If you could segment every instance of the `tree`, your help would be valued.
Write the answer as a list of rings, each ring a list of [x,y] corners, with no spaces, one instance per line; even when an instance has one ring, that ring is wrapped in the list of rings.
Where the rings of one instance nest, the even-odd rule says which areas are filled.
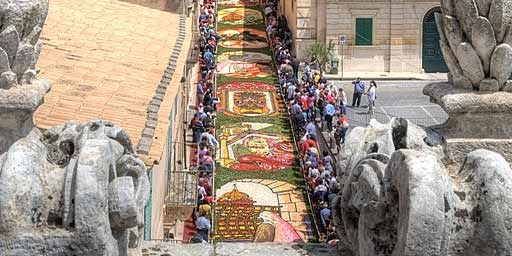
[[[314,62],[318,63],[321,72],[325,72],[325,66],[333,54],[335,46],[335,45],[331,39],[328,44],[317,42],[307,48],[306,53],[312,62]]]

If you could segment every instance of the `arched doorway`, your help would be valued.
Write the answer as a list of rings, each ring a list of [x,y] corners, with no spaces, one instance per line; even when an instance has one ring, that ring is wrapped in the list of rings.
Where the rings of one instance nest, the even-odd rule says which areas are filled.
[[[429,10],[426,14],[423,20],[423,29],[422,52],[422,66],[423,70],[427,73],[444,72],[448,72],[448,69],[444,60],[440,47],[439,41],[440,37],[438,32],[434,15],[437,12],[441,12],[440,7],[436,7]]]

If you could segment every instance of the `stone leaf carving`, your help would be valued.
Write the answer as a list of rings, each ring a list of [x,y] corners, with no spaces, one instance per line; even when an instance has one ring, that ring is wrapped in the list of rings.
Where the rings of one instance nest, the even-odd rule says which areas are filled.
[[[24,40],[27,36],[31,34],[34,28],[38,26],[42,29],[48,13],[48,0],[4,0],[0,6],[0,13],[1,27],[12,25],[14,26],[20,35],[20,40]],[[37,39],[39,36],[37,32],[37,37],[31,39]],[[31,44],[35,43],[33,40]]]
[[[457,49],[458,45],[463,42],[464,42],[464,36],[459,23],[457,19],[453,17],[446,15],[445,14],[442,25],[444,25],[444,35],[449,44],[452,50],[453,49]]]
[[[467,77],[463,76],[458,76],[460,77],[454,77],[453,80],[453,85],[458,88],[461,88],[471,90],[474,88],[472,83],[471,82]]]
[[[512,45],[512,26],[509,26],[508,30],[503,41],[503,43],[507,44]]]
[[[9,63],[12,63],[16,54],[18,50],[19,44],[20,42],[19,35],[15,27],[16,26],[11,25],[7,26],[4,30],[0,32],[0,48],[1,48],[6,52],[9,57]]]
[[[455,0],[455,7],[456,15],[459,20],[462,29],[467,37],[471,42],[471,37],[472,33],[471,33],[473,25],[476,21],[479,15],[478,10],[476,4],[474,0]]]
[[[480,16],[487,17],[489,13],[491,6],[491,2],[492,4],[493,0],[477,0],[474,2],[476,2]]]
[[[6,52],[1,47],[0,50],[0,74],[4,72],[9,71],[11,70],[9,64],[9,58]]]
[[[512,23],[512,0],[493,0],[490,10],[489,15],[489,19],[494,29],[496,40],[498,43],[502,43],[504,39],[505,34]]]
[[[503,89],[503,91],[510,92],[512,92],[512,82],[510,79],[505,85]]]
[[[441,50],[451,74],[450,82],[456,87],[470,89],[468,81],[472,84],[473,89],[485,91],[494,91],[496,87],[492,79],[496,79],[499,84],[499,89],[502,90],[506,81],[505,76],[509,75],[508,70],[510,60],[505,49],[496,50],[499,44],[512,44],[512,0],[441,0],[443,18],[436,14],[436,19],[439,33]],[[501,67],[492,71],[492,58],[496,64],[500,63]],[[500,54],[505,56],[494,56],[494,52]],[[462,74],[458,75],[460,70]]]
[[[34,57],[32,63],[30,64],[30,68],[34,70],[36,69],[36,64],[39,59],[43,46],[42,42],[40,41],[38,41],[34,46]]]
[[[478,87],[481,81],[484,79],[485,75],[483,68],[482,63],[479,57],[476,52],[470,44],[465,42],[458,45],[456,53],[457,59],[458,59],[464,74],[472,83],[474,87]]]
[[[12,63],[12,68],[13,72],[17,75],[17,77],[21,78],[24,73],[25,73],[32,63],[34,63],[34,48],[32,45],[23,43],[20,46]]]
[[[473,25],[472,32],[472,43],[475,50],[482,61],[485,74],[489,75],[490,68],[491,56],[496,45],[496,41],[491,23],[485,18],[479,16]]]
[[[16,83],[16,81],[17,77],[15,73],[11,71],[7,71],[0,74],[0,88],[8,89],[11,85]]]
[[[500,88],[502,88],[505,84],[512,73],[512,47],[507,44],[502,44],[497,46],[492,56],[491,63],[491,77],[496,78],[498,82]]]
[[[493,92],[499,91],[500,87],[498,81],[495,79],[483,79],[480,84],[480,90],[484,91],[488,91]]]
[[[446,15],[452,16],[455,15],[455,8],[453,0],[441,0],[441,4],[442,12]]]
[[[6,66],[4,62],[0,62],[2,74],[8,66],[16,75],[16,79],[6,79],[6,76],[10,78],[11,74],[5,75],[2,81],[2,87],[5,88],[11,87],[19,83],[26,83],[30,84],[35,77],[35,66],[40,53],[41,44],[39,38],[43,26],[48,12],[48,0],[33,0],[29,1],[23,0],[5,0],[0,3],[0,48],[8,55],[8,65]]]
[[[453,83],[455,87],[470,89],[473,89],[473,86],[470,80],[463,75],[463,72],[458,62],[458,61],[449,45],[448,46],[449,42],[459,42],[459,43],[463,41],[463,36],[457,21],[453,17],[449,16],[445,16],[439,13],[435,13],[436,24],[439,32],[444,30],[447,35],[450,35],[452,39],[448,41],[444,33],[440,33],[440,40],[439,40],[441,51],[443,55],[448,68],[450,72],[449,75],[449,80]],[[445,20],[442,19],[446,17],[446,22],[451,23],[451,26],[445,26]],[[449,28],[446,30],[443,28]]]

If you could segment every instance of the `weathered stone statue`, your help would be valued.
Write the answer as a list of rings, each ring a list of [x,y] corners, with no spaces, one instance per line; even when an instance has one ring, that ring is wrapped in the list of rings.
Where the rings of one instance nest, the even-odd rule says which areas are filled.
[[[48,0],[2,0],[0,4],[0,255],[127,255],[129,248],[137,248],[142,238],[143,211],[149,192],[149,185],[144,164],[134,153],[130,139],[123,130],[106,121],[94,121],[84,124],[69,123],[51,128],[43,132],[33,125],[33,114],[50,88],[48,81],[37,79],[35,66],[42,44],[38,39],[48,11]]]
[[[512,83],[509,79],[512,72],[512,0],[441,0],[443,14],[436,14],[441,48],[450,72],[448,82],[428,84],[423,91],[449,114],[448,122],[432,129],[425,130],[404,119],[393,119],[389,124],[381,124],[373,120],[367,128],[356,128],[350,132],[346,140],[338,167],[338,180],[342,190],[333,204],[334,219],[340,239],[341,255],[374,256],[445,255],[455,256],[512,255],[512,171],[508,162],[512,161]]]
[[[478,256],[483,255],[512,255],[512,197],[512,171],[509,165],[501,155],[487,150],[477,150],[467,155],[460,168],[454,169],[452,165],[446,163],[440,136],[433,132],[428,132],[403,119],[395,119],[386,125],[373,122],[366,128],[355,128],[347,137],[338,168],[338,177],[342,190],[333,205],[334,218],[341,243],[342,255],[376,256],[385,255],[401,256],[414,255]]]

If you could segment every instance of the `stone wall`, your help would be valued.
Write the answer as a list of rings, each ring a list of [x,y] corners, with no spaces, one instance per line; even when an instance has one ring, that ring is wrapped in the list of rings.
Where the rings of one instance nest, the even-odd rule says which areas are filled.
[[[439,5],[438,1],[421,1],[407,0],[376,1],[368,0],[361,1],[331,0],[294,0],[296,6],[292,9],[291,0],[284,0],[285,6],[285,13],[290,23],[290,27],[294,34],[296,51],[299,58],[305,58],[304,49],[312,42],[318,41],[327,42],[331,40],[337,43],[339,35],[346,35],[347,43],[344,48],[345,71],[397,72],[421,72],[422,38],[422,24],[424,16],[430,9]],[[355,46],[355,17],[373,17],[373,46]],[[337,45],[336,52],[341,59],[341,48]]]

